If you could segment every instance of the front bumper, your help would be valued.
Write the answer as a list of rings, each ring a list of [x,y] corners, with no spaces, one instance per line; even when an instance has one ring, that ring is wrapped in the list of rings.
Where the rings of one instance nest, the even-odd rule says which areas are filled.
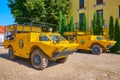
[[[114,45],[115,44],[110,44],[112,45],[108,45],[107,48],[108,49],[112,48]]]
[[[59,52],[54,52],[52,56],[52,58],[58,58],[56,57],[66,56],[72,54],[78,50],[76,49],[74,50],[67,51]]]

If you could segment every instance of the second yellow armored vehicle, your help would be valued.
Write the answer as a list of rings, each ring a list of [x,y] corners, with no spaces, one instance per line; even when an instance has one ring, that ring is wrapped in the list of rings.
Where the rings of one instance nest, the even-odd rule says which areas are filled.
[[[116,41],[109,40],[104,38],[104,36],[94,35],[85,35],[85,33],[83,32],[65,32],[64,35],[70,42],[74,42],[73,41],[79,44],[78,49],[83,50],[90,50],[92,53],[97,55],[103,53],[104,51],[108,51],[109,49],[115,45]]]

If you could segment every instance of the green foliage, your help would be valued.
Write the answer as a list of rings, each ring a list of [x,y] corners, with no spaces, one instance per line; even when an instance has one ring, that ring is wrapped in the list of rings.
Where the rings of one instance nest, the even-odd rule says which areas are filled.
[[[9,4],[8,2],[8,5],[11,10],[11,14],[12,13],[14,17],[16,22],[20,23],[29,22],[33,20],[40,20],[41,22],[45,21],[45,22],[57,24],[58,20],[58,11],[60,10],[64,13],[62,14],[67,14],[68,16],[71,6],[71,1],[69,0],[8,0]],[[24,19],[18,19],[18,17],[27,18],[29,19],[25,20],[27,19],[22,20]]]
[[[34,18],[36,20],[45,21],[46,16],[46,12],[44,0],[27,0],[26,3],[24,3],[26,7],[27,11],[27,13],[28,11],[30,15],[31,13],[31,18]]]
[[[119,35],[118,39],[118,43],[119,45],[118,49],[120,52],[120,35]],[[120,29],[119,28],[119,33],[117,34],[120,34]]]
[[[81,19],[84,20],[80,22],[80,30],[84,32],[86,32],[86,16],[87,15],[83,14],[83,18]]]
[[[100,13],[97,17],[97,35],[102,35],[102,31],[103,29],[102,25],[103,21],[102,23],[103,19],[102,21],[102,15]]]
[[[86,32],[86,15],[84,13],[83,20],[83,30],[82,28],[83,32]]]
[[[112,47],[111,50],[113,52],[120,50],[120,32],[118,20],[116,17],[115,24],[115,34],[114,32],[115,36],[115,40],[116,42],[115,46]]]
[[[94,15],[93,22],[92,28],[93,26],[92,30],[93,28],[93,33],[94,35],[97,34],[97,29],[96,31],[97,27],[97,16],[95,11]]]
[[[8,0],[9,4],[8,2],[8,6],[11,10],[11,14],[12,13],[15,19],[15,22],[21,23],[25,22],[29,22],[31,20],[27,19],[20,19],[17,17],[27,17],[27,18],[31,17],[31,16],[27,10],[25,4],[23,3],[26,3],[26,0]]]
[[[103,33],[103,29],[102,25],[103,21],[102,23],[103,19],[102,21],[102,15],[100,14],[97,15],[95,11],[94,15],[93,22],[92,28],[93,26],[93,34],[96,35],[101,35]]]
[[[56,24],[58,19],[58,17],[57,14],[58,16],[58,11],[61,10],[63,14],[67,14],[68,15],[70,11],[71,7],[71,1],[69,0],[45,0],[46,6],[47,16],[46,14],[47,20],[47,22]]]
[[[115,26],[115,40],[118,41],[119,37],[120,33],[119,35],[119,26],[118,19],[116,17]]]
[[[112,39],[110,40],[114,39],[114,21],[113,16],[110,16],[109,25],[109,39]]]
[[[117,43],[115,45],[116,49],[115,47],[116,51],[120,50],[120,31],[119,33],[120,30],[118,20],[118,18],[116,18],[115,25],[115,40]]]
[[[61,29],[62,27],[62,11],[59,11],[58,16],[58,31],[61,35],[62,33]]]
[[[62,33],[62,36],[66,30],[67,32],[67,17],[65,13],[63,20],[62,25],[61,31]]]
[[[69,32],[70,30],[70,24],[69,22],[66,28],[66,32]]]
[[[67,15],[65,13],[63,17],[62,16],[62,12],[60,10],[58,13],[58,32],[62,35],[65,33],[63,32],[69,31],[67,32],[71,31],[75,31],[76,30],[75,27],[74,18],[75,17],[71,16],[70,22],[71,23],[67,24]],[[63,18],[63,19],[62,20],[62,18]]]
[[[74,18],[72,15],[70,21],[68,28],[67,32],[68,31],[76,31],[75,27]]]

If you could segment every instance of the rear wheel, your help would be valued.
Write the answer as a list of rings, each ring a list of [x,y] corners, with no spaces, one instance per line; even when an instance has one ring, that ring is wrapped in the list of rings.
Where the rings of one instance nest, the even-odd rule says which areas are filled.
[[[61,63],[67,62],[66,61],[68,57],[64,57],[64,58],[57,59],[56,62]]]
[[[14,60],[16,57],[14,54],[13,48],[10,46],[8,51],[9,55],[9,59],[12,60]]]
[[[48,59],[44,58],[46,57],[44,56],[42,51],[38,49],[36,49],[32,52],[31,57],[31,62],[32,66],[36,69],[42,70],[47,67],[48,63]]]
[[[92,54],[98,55],[102,53],[102,47],[99,45],[96,44],[92,46],[92,51],[91,49]]]

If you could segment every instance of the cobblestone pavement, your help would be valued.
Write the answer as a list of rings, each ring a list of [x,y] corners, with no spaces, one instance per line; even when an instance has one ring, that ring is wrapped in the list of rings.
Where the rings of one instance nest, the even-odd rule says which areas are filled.
[[[0,80],[120,80],[120,55],[116,54],[105,53],[100,55],[94,55],[87,53],[83,53],[77,52],[72,55],[70,55],[66,63],[61,64],[55,63],[57,62],[50,61],[48,67],[46,69],[42,70],[37,70],[31,67],[30,60],[28,60],[21,58],[17,58],[17,60],[12,61],[8,59],[8,57],[7,50],[6,50],[1,47],[0,48]]]

